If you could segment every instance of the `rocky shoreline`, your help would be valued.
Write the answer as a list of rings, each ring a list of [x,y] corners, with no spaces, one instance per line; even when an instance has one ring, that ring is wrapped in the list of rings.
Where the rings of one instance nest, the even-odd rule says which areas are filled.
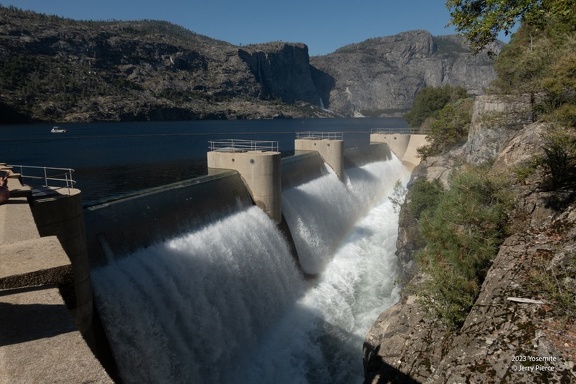
[[[567,322],[556,314],[553,303],[546,300],[531,281],[537,270],[555,268],[570,268],[576,255],[576,192],[571,190],[549,192],[540,188],[540,176],[536,174],[512,186],[515,200],[510,233],[502,245],[484,281],[480,294],[461,328],[452,333],[438,321],[429,318],[418,302],[418,286],[425,276],[418,271],[413,260],[413,253],[424,245],[408,216],[401,213],[397,254],[404,272],[403,281],[407,283],[401,301],[381,314],[366,337],[364,348],[365,383],[490,383],[499,382],[522,383],[568,383],[576,381],[576,326]],[[460,165],[491,161],[493,172],[505,172],[542,150],[542,134],[546,124],[531,121],[530,100],[524,97],[508,98],[492,96],[477,97],[474,115],[467,143],[444,156],[426,159],[413,173],[413,178],[424,177],[446,182],[451,172]]]

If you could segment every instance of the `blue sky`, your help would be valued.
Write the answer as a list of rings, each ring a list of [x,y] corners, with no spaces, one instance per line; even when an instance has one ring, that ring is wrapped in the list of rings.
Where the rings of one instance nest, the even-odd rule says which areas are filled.
[[[150,19],[170,21],[197,33],[239,45],[272,41],[299,42],[308,44],[310,55],[325,55],[347,44],[360,42],[373,37],[387,36],[414,29],[426,29],[434,35],[453,34],[455,29],[445,27],[450,19],[444,0],[282,0],[163,0],[91,0],[0,0],[0,4],[80,20],[131,20]]]

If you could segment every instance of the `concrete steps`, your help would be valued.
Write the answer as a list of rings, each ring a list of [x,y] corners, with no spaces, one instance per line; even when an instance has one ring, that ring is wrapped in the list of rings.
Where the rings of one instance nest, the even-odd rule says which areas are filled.
[[[69,259],[62,247],[56,236],[44,237],[9,243],[0,246],[0,289],[10,289],[43,285],[48,285],[61,284],[72,278],[72,267]]]

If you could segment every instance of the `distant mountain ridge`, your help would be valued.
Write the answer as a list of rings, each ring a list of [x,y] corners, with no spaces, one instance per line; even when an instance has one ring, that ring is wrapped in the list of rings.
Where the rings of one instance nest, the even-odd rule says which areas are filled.
[[[392,36],[369,39],[363,42],[342,47],[332,54],[311,58],[311,65],[335,79],[334,85],[320,86],[325,104],[331,109],[345,115],[393,115],[410,109],[417,91],[427,86],[456,85],[464,87],[472,94],[481,94],[495,77],[492,58],[485,52],[472,57],[464,38],[454,35],[433,37],[428,31],[417,30],[402,33]],[[500,52],[503,44],[498,43],[489,48],[494,52]]]
[[[0,122],[53,121],[63,122],[266,118],[281,117],[320,117],[366,115],[386,115],[409,108],[417,90],[427,85],[457,84],[477,93],[494,78],[490,58],[469,58],[465,45],[456,36],[434,37],[424,31],[414,31],[394,36],[374,39],[344,47],[329,55],[310,58],[306,44],[276,42],[244,46],[237,46],[194,33],[184,28],[163,21],[77,21],[25,11],[12,7],[0,7]],[[331,111],[322,110],[322,105]]]

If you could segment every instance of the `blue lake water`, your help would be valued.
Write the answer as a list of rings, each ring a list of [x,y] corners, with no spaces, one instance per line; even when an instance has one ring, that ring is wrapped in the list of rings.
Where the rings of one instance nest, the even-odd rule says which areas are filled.
[[[406,122],[401,118],[363,119],[307,119],[208,121],[65,124],[59,126],[68,129],[68,134],[51,134],[51,124],[17,125],[0,125],[0,161],[5,163],[38,166],[73,168],[76,187],[82,190],[85,203],[102,200],[158,185],[168,184],[206,174],[206,155],[209,141],[229,138],[278,141],[280,150],[285,155],[293,154],[295,133],[305,131],[342,132],[346,147],[368,144],[371,128],[407,128]]]

